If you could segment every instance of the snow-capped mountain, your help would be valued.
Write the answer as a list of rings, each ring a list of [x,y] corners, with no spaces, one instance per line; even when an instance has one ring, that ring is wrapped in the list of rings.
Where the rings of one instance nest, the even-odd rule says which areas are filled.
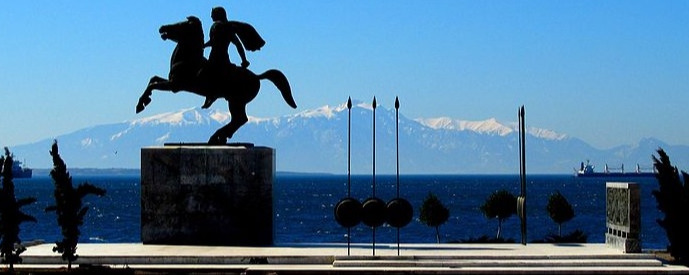
[[[481,121],[470,121],[454,119],[447,117],[441,117],[437,118],[420,118],[414,120],[425,126],[435,129],[442,129],[462,131],[471,131],[483,134],[492,135],[506,136],[515,132],[519,131],[517,124],[513,123],[506,125],[499,122],[494,118]],[[535,137],[554,140],[562,140],[568,137],[564,134],[560,134],[550,130],[532,127],[527,127],[526,132]]]
[[[405,174],[498,173],[518,173],[518,136],[516,123],[501,123],[494,119],[479,121],[466,121],[449,118],[409,119],[400,114],[399,133],[400,172]],[[191,108],[172,112],[162,113],[124,122],[90,127],[57,137],[63,158],[70,167],[87,168],[140,168],[140,147],[159,146],[165,143],[205,142],[213,132],[230,121],[230,115],[225,111]],[[347,130],[348,110],[345,104],[308,109],[292,115],[273,118],[249,117],[249,122],[237,131],[231,142],[246,142],[276,148],[277,171],[347,173]],[[529,127],[527,131],[527,172],[532,173],[571,173],[580,162],[588,159],[602,166],[605,162],[614,167],[620,164],[650,166],[652,155],[658,147],[664,148],[678,165],[689,164],[689,146],[671,146],[654,139],[644,139],[638,144],[621,146],[608,150],[597,150],[579,139],[549,130]],[[351,143],[352,173],[371,174],[373,164],[373,106],[357,101],[351,110]],[[395,109],[379,105],[376,109],[376,173],[396,173]],[[12,147],[12,151],[34,168],[50,168],[52,164],[48,151],[53,139],[46,139],[38,142]]]

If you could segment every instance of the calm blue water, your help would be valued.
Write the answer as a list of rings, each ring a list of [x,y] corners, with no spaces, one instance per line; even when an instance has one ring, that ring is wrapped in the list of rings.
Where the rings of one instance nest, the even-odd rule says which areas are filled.
[[[450,176],[400,176],[400,197],[407,199],[415,207],[414,220],[400,231],[401,242],[426,243],[435,242],[435,230],[418,222],[418,209],[428,192],[433,192],[450,210],[450,220],[440,228],[442,242],[495,235],[498,221],[486,219],[478,208],[493,191],[505,188],[518,196],[519,190],[519,177],[515,175],[475,176],[470,175]],[[333,220],[333,206],[347,195],[347,176],[302,176],[286,175],[277,177],[274,187],[275,243],[346,242],[347,229],[341,227]],[[605,221],[605,182],[613,179],[582,179],[567,175],[527,176],[528,241],[541,239],[548,234],[557,233],[557,225],[551,221],[545,209],[549,194],[559,190],[573,206],[576,216],[563,226],[563,234],[579,229],[588,234],[589,242],[604,243]],[[107,195],[101,198],[93,196],[86,197],[85,202],[90,208],[83,226],[81,242],[140,242],[140,178],[135,176],[74,176],[74,185],[87,181],[107,190]],[[52,180],[48,177],[38,177],[31,179],[15,179],[17,198],[32,196],[38,198],[38,202],[23,208],[24,212],[37,218],[39,223],[24,223],[20,235],[23,241],[40,239],[50,243],[60,239],[60,230],[57,226],[55,214],[42,211],[45,207],[54,203]],[[667,242],[664,231],[654,221],[663,215],[656,208],[656,203],[650,192],[658,187],[655,178],[642,179],[614,179],[614,181],[635,181],[641,183],[642,203],[642,240],[644,248],[666,248]],[[395,176],[377,176],[376,181],[376,196],[387,202],[396,196]],[[371,196],[371,176],[352,176],[352,196],[362,201]],[[503,224],[503,237],[520,240],[519,219],[513,216]],[[372,230],[362,224],[351,229],[352,242],[372,242]],[[384,226],[376,230],[376,242],[396,242],[396,229]]]

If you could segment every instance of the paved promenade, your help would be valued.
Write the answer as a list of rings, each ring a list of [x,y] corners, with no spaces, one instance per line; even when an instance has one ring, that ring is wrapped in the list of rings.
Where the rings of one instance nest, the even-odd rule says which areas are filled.
[[[272,247],[233,247],[146,245],[136,244],[80,244],[77,251],[79,256],[75,266],[96,266],[131,271],[181,271],[243,273],[250,274],[321,273],[325,274],[356,273],[380,273],[384,272],[426,274],[572,274],[689,274],[689,267],[667,265],[650,254],[625,254],[601,244],[530,244],[525,246],[518,244],[402,244],[398,255],[397,244],[377,244],[374,258],[371,244],[352,244],[349,257],[346,244],[303,244]],[[52,268],[58,269],[67,266],[57,254],[52,251],[53,244],[43,244],[30,247],[21,255],[25,263],[15,266],[19,269]]]

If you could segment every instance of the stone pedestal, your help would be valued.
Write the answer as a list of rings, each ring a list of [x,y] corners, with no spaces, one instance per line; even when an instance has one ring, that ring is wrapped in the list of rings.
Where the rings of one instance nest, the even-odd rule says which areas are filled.
[[[273,148],[261,147],[201,146],[167,145],[162,147],[150,147],[141,149],[141,236],[143,244],[217,245],[240,246],[271,246],[273,241],[272,187],[275,171],[275,152]]]
[[[626,183],[608,182],[606,185],[606,224],[607,230],[605,235],[606,239],[606,245],[619,249],[626,253],[637,253],[641,252],[641,245],[640,234],[641,228],[640,193],[639,185],[636,183]]]

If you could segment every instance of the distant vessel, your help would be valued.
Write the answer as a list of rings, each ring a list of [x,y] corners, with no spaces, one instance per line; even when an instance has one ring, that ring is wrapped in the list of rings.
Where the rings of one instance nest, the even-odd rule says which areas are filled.
[[[603,172],[595,172],[594,169],[595,167],[587,160],[585,165],[582,161],[579,170],[576,170],[576,176],[579,177],[654,177],[657,173],[654,168],[648,169],[645,172],[637,163],[635,171],[630,172],[624,172],[624,164],[618,169],[610,169],[606,163]]]
[[[32,169],[24,166],[22,162],[20,161],[15,160],[13,163],[12,170],[12,174],[14,178],[31,178],[32,176]]]

